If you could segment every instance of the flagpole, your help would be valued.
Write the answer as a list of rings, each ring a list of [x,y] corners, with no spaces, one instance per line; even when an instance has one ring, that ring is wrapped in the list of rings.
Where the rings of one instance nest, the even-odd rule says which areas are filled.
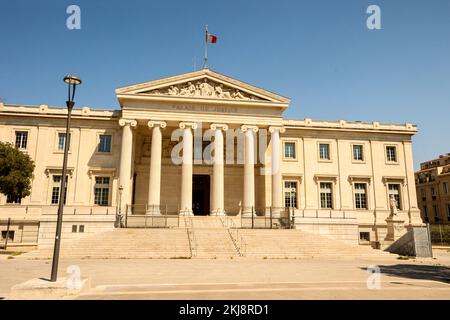
[[[206,69],[208,66],[208,27],[206,24],[205,29],[205,53],[204,64],[203,68]]]

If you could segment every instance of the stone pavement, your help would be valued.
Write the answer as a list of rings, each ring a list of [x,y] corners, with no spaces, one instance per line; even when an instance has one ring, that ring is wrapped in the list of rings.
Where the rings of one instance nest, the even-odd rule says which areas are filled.
[[[62,260],[60,267],[60,276],[64,276],[68,266],[75,265],[80,267],[82,277],[90,277],[92,290],[78,298],[83,299],[450,299],[450,252],[435,251],[436,259],[418,259],[400,260],[395,258],[365,259],[352,258],[348,259],[257,259],[213,260],[189,259],[146,259]],[[12,286],[33,278],[50,276],[51,262],[43,260],[5,259],[3,256],[0,260],[0,297],[7,297]],[[381,273],[381,288],[372,290],[367,289],[368,273],[367,268],[374,265],[379,266]]]

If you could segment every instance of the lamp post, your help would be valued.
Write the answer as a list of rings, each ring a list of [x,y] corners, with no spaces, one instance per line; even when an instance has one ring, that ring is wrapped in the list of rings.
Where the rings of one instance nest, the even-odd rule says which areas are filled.
[[[51,277],[51,281],[54,282],[57,280],[58,269],[60,248],[61,240],[62,222],[63,218],[63,209],[65,201],[66,195],[66,186],[67,164],[68,154],[70,142],[70,133],[71,113],[73,108],[75,104],[74,99],[75,94],[76,86],[81,84],[82,82],[79,78],[73,75],[68,75],[64,78],[64,82],[68,85],[68,99],[66,102],[66,104],[68,111],[66,122],[66,129],[64,147],[64,152],[61,182],[59,201],[57,217],[56,233],[55,238],[54,250],[53,255]]]
[[[118,211],[117,224],[118,228],[121,228],[122,226],[122,208],[121,210],[122,202],[122,195],[123,187],[121,184],[119,187],[119,206]]]
[[[296,205],[294,205],[294,194],[295,196],[297,191],[296,188],[291,188],[290,197],[290,206],[289,210],[290,210],[289,214],[291,222],[292,223],[294,223],[295,218],[294,213],[295,215],[295,211]]]

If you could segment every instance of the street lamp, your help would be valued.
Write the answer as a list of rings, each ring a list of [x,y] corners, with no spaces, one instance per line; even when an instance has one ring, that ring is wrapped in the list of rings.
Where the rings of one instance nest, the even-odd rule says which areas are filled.
[[[52,262],[51,281],[56,282],[57,278],[59,259],[62,226],[63,214],[63,209],[65,201],[66,195],[66,186],[67,164],[68,154],[70,142],[70,131],[71,113],[73,108],[75,104],[74,99],[75,94],[76,86],[81,84],[82,82],[79,78],[73,75],[68,75],[64,78],[64,82],[68,85],[68,99],[66,102],[66,104],[68,111],[66,122],[66,128],[64,148],[64,152],[61,182],[57,219],[57,222],[55,240],[53,258]]]
[[[121,211],[122,204],[122,195],[123,187],[124,186],[120,185],[118,191],[119,189],[119,204],[117,220],[117,224],[118,228],[121,228],[122,226],[122,209]]]

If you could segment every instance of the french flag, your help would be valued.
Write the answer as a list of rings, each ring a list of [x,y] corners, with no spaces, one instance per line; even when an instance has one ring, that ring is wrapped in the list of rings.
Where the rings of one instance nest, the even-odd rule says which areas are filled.
[[[217,36],[216,36],[212,34],[207,33],[206,39],[207,43],[211,43],[215,44],[217,41]]]

